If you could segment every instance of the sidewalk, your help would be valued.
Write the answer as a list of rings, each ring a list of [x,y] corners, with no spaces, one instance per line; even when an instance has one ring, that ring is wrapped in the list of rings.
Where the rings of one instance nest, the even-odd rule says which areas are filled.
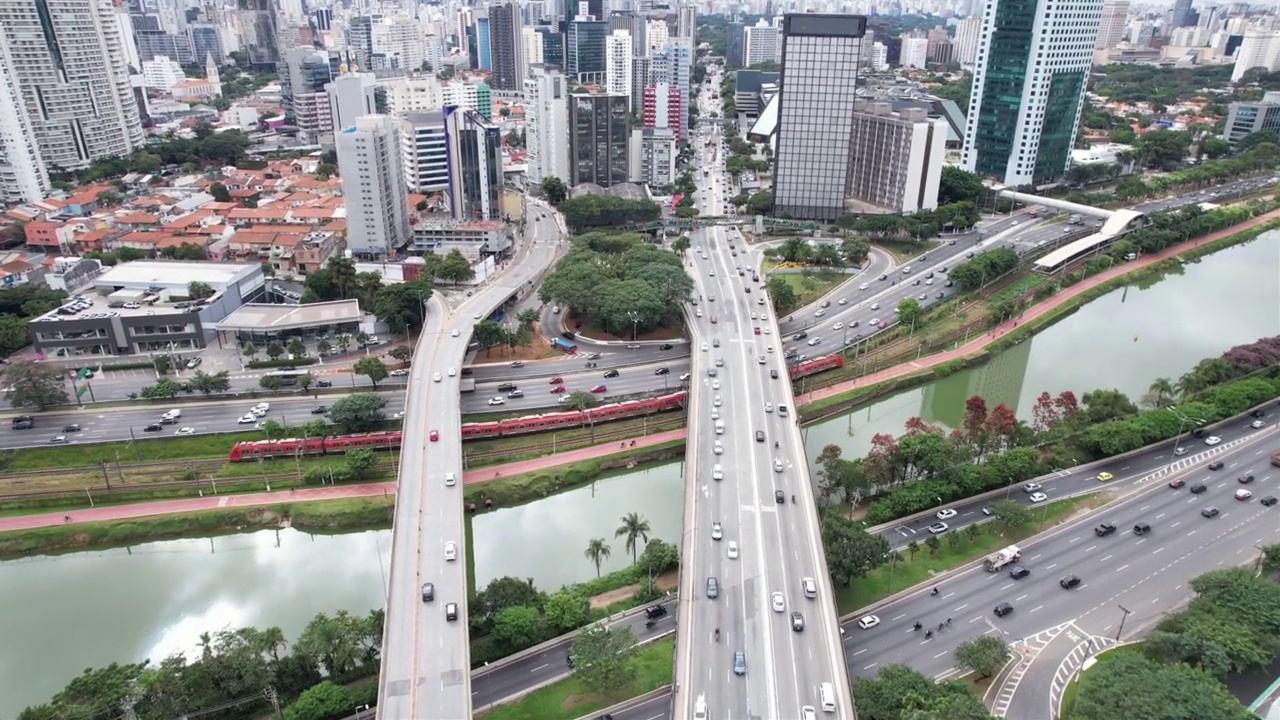
[[[864,387],[873,385],[948,363],[974,354],[1003,337],[1017,328],[1054,310],[1068,301],[1112,279],[1176,256],[1200,245],[1239,233],[1280,217],[1280,208],[1226,229],[1111,268],[1074,285],[1025,310],[1016,317],[955,349],[934,354],[796,397],[797,407]]]
[[[154,516],[229,508],[242,508],[287,503],[337,499],[363,498],[395,495],[396,482],[382,482],[347,486],[330,486],[281,491],[264,492],[190,498],[74,510],[70,512],[72,524],[115,521]],[[463,477],[465,484],[478,484],[502,478],[551,468],[579,461],[608,456],[621,449],[609,443],[466,472]],[[65,524],[63,512],[0,518],[0,532],[26,530]],[[650,435],[627,442],[627,448],[643,448],[685,438],[685,429],[680,429]]]

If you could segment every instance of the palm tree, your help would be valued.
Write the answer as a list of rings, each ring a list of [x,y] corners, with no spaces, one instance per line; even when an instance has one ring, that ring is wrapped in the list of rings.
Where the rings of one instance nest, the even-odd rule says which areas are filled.
[[[269,653],[274,663],[278,664],[280,660],[279,652],[285,647],[287,643],[280,628],[276,627],[270,627],[260,632],[259,638],[264,650]]]
[[[601,566],[604,561],[608,560],[611,555],[611,549],[604,538],[594,538],[589,541],[588,546],[583,555],[594,564],[597,571],[597,576],[599,579],[601,572]]]
[[[1176,397],[1176,391],[1173,381],[1168,378],[1160,377],[1153,381],[1148,390],[1154,399],[1154,402],[1157,407],[1163,406],[1167,404]]]
[[[633,553],[633,564],[638,561],[637,539],[641,539],[647,544],[651,530],[650,524],[636,513],[629,513],[621,518],[621,524],[615,533],[615,537],[625,537],[625,549]]]

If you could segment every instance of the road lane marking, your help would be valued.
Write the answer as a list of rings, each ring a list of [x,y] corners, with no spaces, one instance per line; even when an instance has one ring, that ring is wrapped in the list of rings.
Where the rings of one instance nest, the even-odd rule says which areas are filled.
[[[1099,562],[1105,562],[1113,557],[1113,555],[1107,555],[1099,560]]]
[[[1029,611],[1030,613],[1034,613],[1038,611],[1043,608],[1043,605],[1036,607]]]
[[[1127,564],[1117,569],[1116,572],[1122,572],[1130,566]]]
[[[1015,598],[1015,602],[1018,602],[1028,597],[1030,595],[1026,594],[1022,594],[1024,595]]]
[[[536,672],[541,670],[549,666],[549,664],[544,664],[533,668],[528,672]]]

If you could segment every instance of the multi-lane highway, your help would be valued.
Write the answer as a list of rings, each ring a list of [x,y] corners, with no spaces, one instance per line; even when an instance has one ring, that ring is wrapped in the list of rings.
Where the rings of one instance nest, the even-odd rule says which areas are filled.
[[[506,271],[483,286],[469,299],[452,309],[436,296],[418,345],[410,381],[395,511],[379,689],[378,717],[393,720],[404,718],[469,718],[472,707],[468,631],[466,565],[463,509],[459,377],[447,369],[461,366],[474,324],[531,284],[557,257],[561,242],[559,224],[551,214],[528,204],[532,216],[526,227],[526,238]]]
[[[770,307],[757,302],[764,290],[750,275],[761,259],[741,245],[731,246],[725,229],[714,227],[694,232],[690,241],[702,251],[687,253],[699,294],[705,299],[689,325],[694,348],[684,536],[683,541],[681,624],[677,650],[677,717],[799,717],[802,708],[829,704],[846,716],[851,710],[847,677],[839,655],[839,636],[808,472],[794,412],[782,415],[777,408],[794,406],[782,356],[768,349],[774,342],[773,335],[755,334],[755,328],[773,323],[757,319]],[[713,204],[726,191],[714,170],[700,189]],[[703,148],[703,162],[713,166],[715,151]],[[710,131],[713,149],[719,142],[717,126]]]

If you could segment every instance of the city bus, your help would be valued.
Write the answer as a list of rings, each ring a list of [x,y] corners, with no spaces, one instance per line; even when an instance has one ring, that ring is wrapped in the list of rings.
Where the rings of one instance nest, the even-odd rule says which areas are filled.
[[[273,377],[279,379],[282,386],[292,386],[297,385],[299,379],[310,374],[308,370],[295,370],[278,370],[265,373],[265,377]]]

